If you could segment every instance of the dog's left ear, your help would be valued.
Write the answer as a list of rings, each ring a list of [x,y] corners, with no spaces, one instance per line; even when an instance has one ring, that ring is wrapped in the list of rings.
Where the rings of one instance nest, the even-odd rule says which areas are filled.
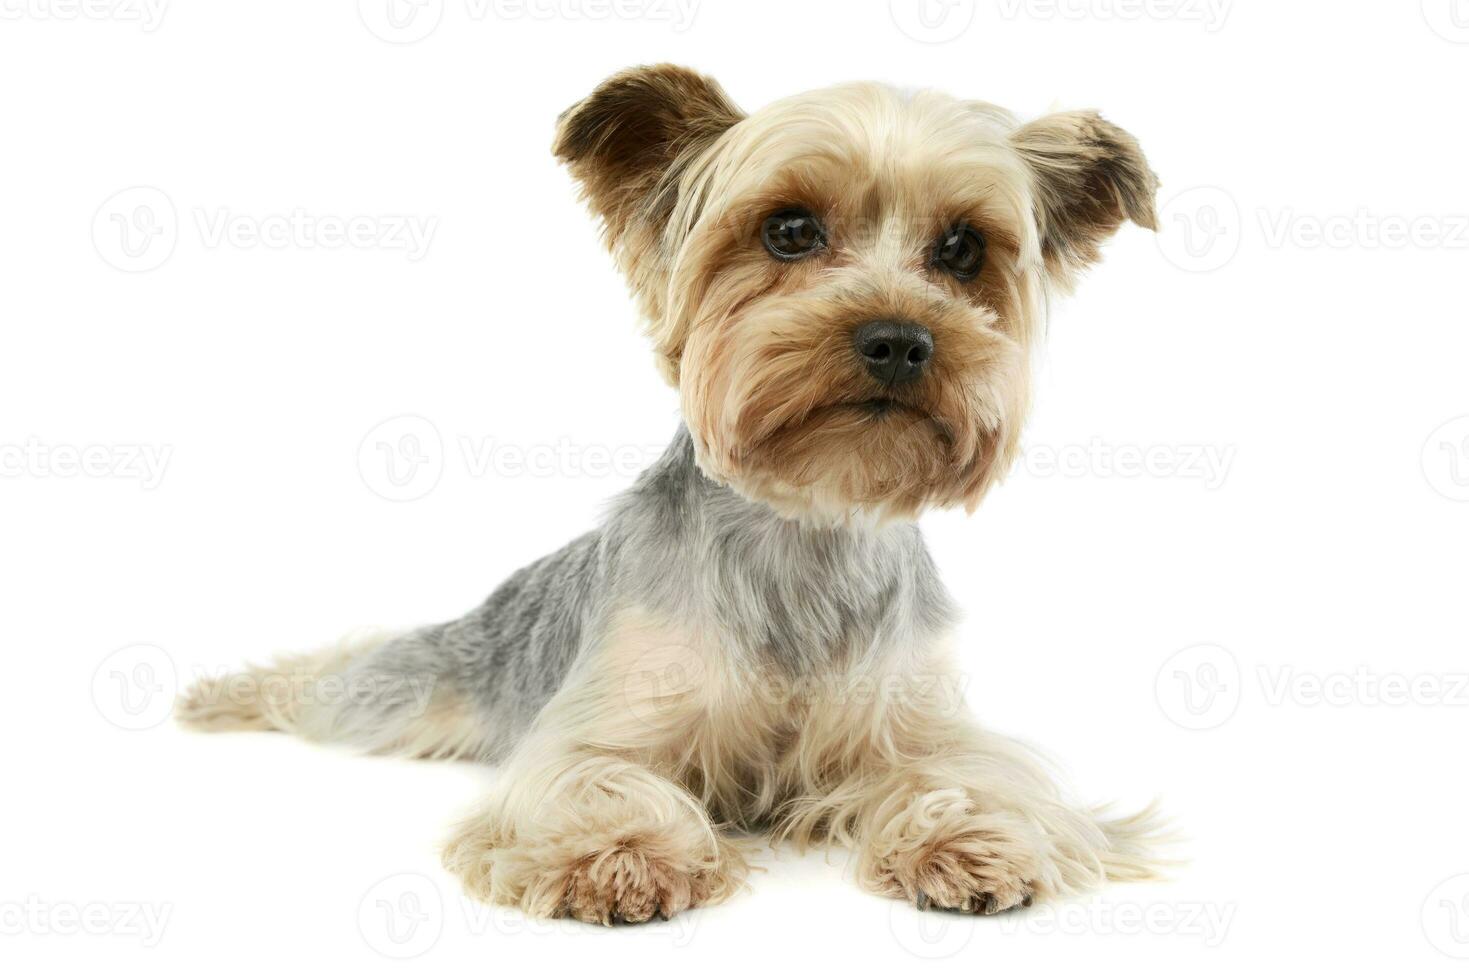
[[[559,118],[553,149],[579,182],[593,210],[603,218],[611,246],[630,245],[624,238],[629,231],[658,232],[672,210],[679,168],[744,116],[714,80],[681,66],[662,64],[628,69],[604,81],[592,94],[566,110]]]
[[[1134,137],[1091,110],[1051,114],[1018,129],[1011,140],[1034,174],[1034,189],[1042,255],[1050,272],[1063,285],[1068,285],[1075,274],[1100,258],[1100,246],[1126,219],[1156,232],[1155,196],[1158,183]]]

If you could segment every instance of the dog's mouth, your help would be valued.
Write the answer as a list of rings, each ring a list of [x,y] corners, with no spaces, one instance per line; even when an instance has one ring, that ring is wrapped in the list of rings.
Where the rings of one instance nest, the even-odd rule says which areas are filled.
[[[839,403],[832,408],[857,413],[867,420],[877,421],[884,420],[906,421],[912,423],[924,423],[934,427],[941,433],[947,432],[947,428],[937,416],[922,407],[900,399],[885,397],[877,397],[856,401]]]
[[[908,408],[905,404],[890,398],[874,398],[848,404],[853,408],[873,416],[882,417],[893,411]]]
[[[966,416],[952,421],[942,400],[928,401],[923,391],[828,392],[826,398],[798,412],[794,411],[764,431],[749,432],[722,473],[758,498],[777,499],[806,487],[824,507],[833,503],[854,507],[882,506],[894,513],[913,513],[933,502],[953,503],[978,485],[995,439],[968,427]]]
[[[949,424],[928,409],[903,399],[879,396],[871,398],[831,404],[825,410],[806,420],[806,425],[821,428],[835,422],[845,427],[855,423],[875,436],[893,437],[895,429],[909,433],[924,432],[940,446],[949,447],[953,444],[953,432]]]
[[[945,451],[953,445],[954,433],[950,425],[934,413],[909,401],[892,397],[879,396],[868,398],[828,402],[782,424],[749,446],[746,456],[759,456],[772,452],[783,457],[798,444],[811,445],[811,440],[838,439],[851,451],[859,453],[881,442],[906,438],[910,447],[919,444],[910,437],[922,433]]]

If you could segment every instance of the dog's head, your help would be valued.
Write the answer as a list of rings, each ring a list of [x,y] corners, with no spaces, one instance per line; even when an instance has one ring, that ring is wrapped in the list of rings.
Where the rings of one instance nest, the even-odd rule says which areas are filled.
[[[684,416],[705,474],[789,515],[830,519],[861,513],[887,518],[912,516],[927,506],[975,505],[1015,457],[1028,398],[1031,350],[1044,326],[1046,292],[1098,258],[1098,246],[1127,219],[1152,229],[1156,181],[1133,137],[1090,112],[1060,113],[1021,126],[1004,109],[927,92],[907,94],[876,84],[848,85],[786,99],[747,116],[736,108],[714,81],[684,68],[662,64],[621,72],[561,115],[554,147],[605,224],[607,239],[641,303],[663,372],[680,390]]]

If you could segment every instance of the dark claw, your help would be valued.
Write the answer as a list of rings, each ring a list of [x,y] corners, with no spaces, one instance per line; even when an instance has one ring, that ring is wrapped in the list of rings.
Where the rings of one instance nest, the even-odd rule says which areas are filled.
[[[916,908],[920,911],[925,911],[929,909],[931,903],[929,898],[924,891],[918,890],[916,897]]]

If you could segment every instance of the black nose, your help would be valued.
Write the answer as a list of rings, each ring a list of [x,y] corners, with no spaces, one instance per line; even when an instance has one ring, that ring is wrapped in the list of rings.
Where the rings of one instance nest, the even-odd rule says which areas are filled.
[[[913,381],[920,377],[935,352],[931,332],[918,324],[887,321],[872,321],[858,328],[854,337],[855,348],[872,376],[885,384],[896,385]]]

